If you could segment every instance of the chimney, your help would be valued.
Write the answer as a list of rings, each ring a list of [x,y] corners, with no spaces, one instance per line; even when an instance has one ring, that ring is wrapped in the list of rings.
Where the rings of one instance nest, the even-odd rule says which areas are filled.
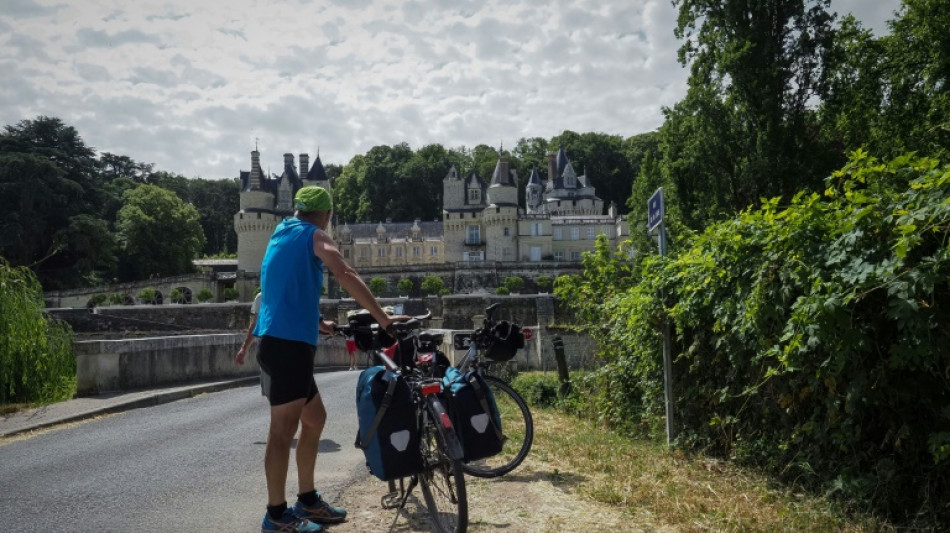
[[[299,172],[301,179],[305,179],[309,171],[309,155],[306,153],[300,153],[299,156],[300,171]]]
[[[294,167],[294,157],[292,153],[285,153],[284,156],[284,164],[285,170],[288,166],[293,167]]]
[[[553,181],[556,176],[556,160],[557,154],[553,152],[547,152],[546,156],[548,164],[548,175],[547,177],[548,181]]]
[[[261,173],[259,155],[259,153],[256,149],[251,152],[251,170],[249,188],[251,190],[260,189],[261,181]]]

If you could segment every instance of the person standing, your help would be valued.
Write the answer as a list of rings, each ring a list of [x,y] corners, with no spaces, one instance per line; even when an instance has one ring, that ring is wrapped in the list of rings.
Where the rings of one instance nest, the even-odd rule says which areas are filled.
[[[346,520],[346,510],[326,503],[315,489],[314,473],[319,441],[327,414],[313,375],[314,359],[319,333],[333,334],[334,323],[320,317],[319,303],[323,288],[323,266],[328,269],[344,289],[387,330],[393,322],[408,320],[408,316],[388,316],[358,274],[345,260],[326,230],[332,213],[332,198],[325,188],[307,185],[295,194],[295,216],[280,222],[271,237],[261,265],[261,303],[253,334],[259,338],[258,357],[262,372],[270,380],[264,392],[270,404],[270,422],[265,452],[265,472],[268,494],[267,511],[262,522],[262,532],[289,531],[312,533],[322,531],[321,523],[337,523]],[[296,447],[299,492],[295,504],[288,509],[285,492],[291,446],[299,425],[300,429]]]

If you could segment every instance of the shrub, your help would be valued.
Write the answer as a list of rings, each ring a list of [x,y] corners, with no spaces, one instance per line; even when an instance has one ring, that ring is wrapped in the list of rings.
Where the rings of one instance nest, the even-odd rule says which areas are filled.
[[[505,277],[504,286],[511,292],[518,292],[524,285],[524,281],[522,277],[516,276]]]
[[[545,275],[541,275],[536,278],[535,282],[540,291],[546,291],[551,288],[553,283],[551,278]]]
[[[240,296],[238,290],[232,287],[226,287],[223,292],[224,299],[227,301],[234,301],[238,300]]]
[[[175,288],[170,292],[169,297],[172,302],[177,304],[181,304],[185,303],[184,293],[180,288]]]
[[[432,295],[436,294],[440,294],[444,286],[444,281],[439,276],[425,276],[421,284],[421,288],[424,293]]]
[[[557,404],[558,400],[559,382],[557,374],[551,373],[529,372],[531,373],[522,373],[515,377],[512,383],[512,387],[516,389],[529,405],[540,407],[551,407]]]
[[[86,307],[89,308],[94,308],[99,306],[106,302],[108,298],[106,294],[102,293],[96,293],[91,296],[87,302]]]
[[[211,290],[207,288],[203,288],[196,296],[197,300],[202,303],[208,302],[214,298],[214,296]]]
[[[125,295],[115,292],[117,293],[110,293],[108,296],[108,300],[111,305],[122,305],[125,301]]]
[[[502,287],[497,287],[494,291],[496,295],[500,295],[504,296],[505,295],[509,295],[509,291],[510,292],[508,288],[504,286],[500,286]]]
[[[599,352],[608,363],[591,378],[600,384],[594,401],[603,420],[615,426],[646,419],[658,430],[664,411],[660,326],[668,315],[675,325],[674,366],[676,427],[680,445],[710,451],[772,472],[783,478],[856,502],[865,503],[895,522],[939,530],[950,526],[950,394],[946,386],[950,357],[950,246],[950,167],[925,158],[902,157],[883,165],[859,150],[844,169],[827,178],[825,195],[801,193],[780,207],[780,199],[764,200],[761,207],[709,227],[669,258],[640,253],[633,261],[596,253],[584,255],[584,275],[555,283],[600,341]]]
[[[157,303],[158,293],[157,289],[151,288],[144,288],[140,290],[136,296],[139,300],[145,303],[153,304]]]
[[[76,364],[72,349],[72,331],[67,323],[50,318],[45,314],[42,289],[34,274],[26,267],[11,267],[7,261],[0,257],[0,403],[50,403],[67,399],[74,395],[76,384]]]
[[[388,286],[388,282],[385,278],[376,276],[372,278],[369,283],[369,287],[372,292],[375,296],[379,296],[383,295],[386,291]]]
[[[404,294],[406,295],[410,294],[414,287],[413,281],[408,278],[402,278],[397,283],[397,289],[400,294]]]

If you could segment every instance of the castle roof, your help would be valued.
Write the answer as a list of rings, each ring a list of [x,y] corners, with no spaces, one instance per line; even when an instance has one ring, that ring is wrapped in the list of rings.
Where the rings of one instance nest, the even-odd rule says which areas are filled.
[[[307,181],[328,181],[328,177],[326,173],[325,169],[318,153],[315,160],[306,177]]]

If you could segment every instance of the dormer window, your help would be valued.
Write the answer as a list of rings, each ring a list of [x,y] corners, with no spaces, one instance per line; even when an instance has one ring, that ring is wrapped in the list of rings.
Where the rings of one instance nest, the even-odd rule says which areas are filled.
[[[571,188],[577,187],[576,186],[576,181],[574,177],[570,175],[569,175],[565,177],[565,186]]]
[[[481,203],[481,188],[469,188],[468,191],[468,202],[471,204],[476,203]]]

